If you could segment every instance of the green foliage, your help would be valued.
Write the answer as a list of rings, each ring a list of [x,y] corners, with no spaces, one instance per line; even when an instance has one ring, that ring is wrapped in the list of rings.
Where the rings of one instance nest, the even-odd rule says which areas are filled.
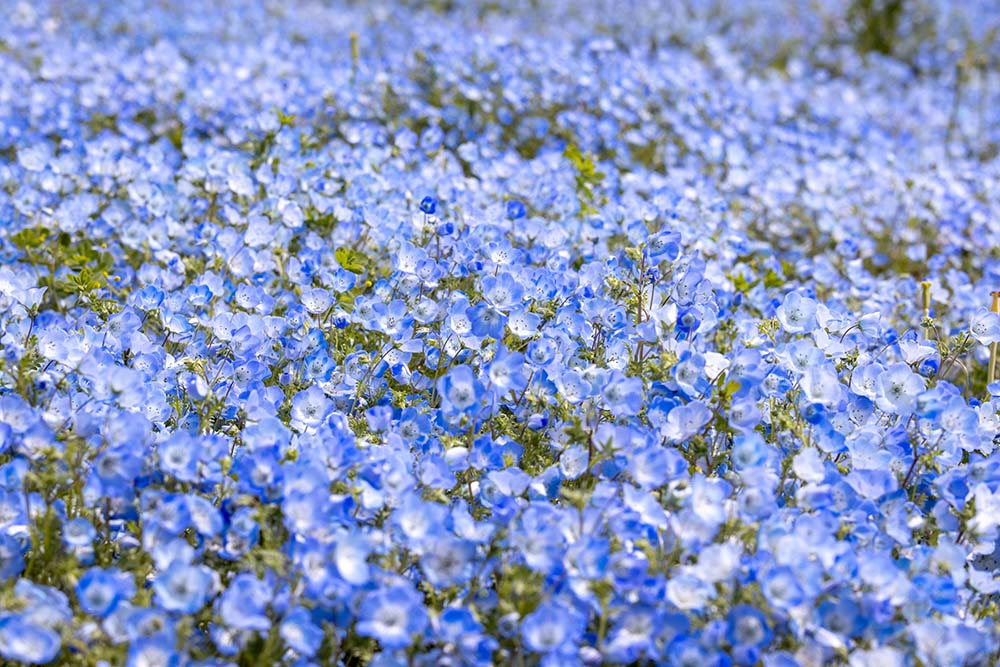
[[[905,5],[904,0],[853,0],[848,10],[847,19],[853,30],[856,49],[863,53],[875,52],[887,55],[893,54],[898,36],[900,24],[904,14]]]
[[[565,147],[564,156],[570,163],[575,172],[576,191],[580,206],[581,214],[590,215],[597,212],[596,206],[602,204],[595,191],[603,182],[605,177],[603,173],[597,171],[596,166],[590,153],[583,154],[576,145],[570,143]]]
[[[364,273],[366,268],[370,263],[369,259],[364,253],[349,247],[343,246],[336,249],[334,254],[335,258],[342,268],[357,274]]]
[[[49,268],[39,280],[41,285],[48,288],[47,298],[51,300],[71,296],[85,299],[91,302],[95,301],[100,291],[111,288],[115,278],[111,275],[115,261],[114,256],[105,245],[88,238],[76,238],[67,232],[54,232],[45,226],[36,226],[22,230],[10,237],[13,244],[21,250],[29,263]]]

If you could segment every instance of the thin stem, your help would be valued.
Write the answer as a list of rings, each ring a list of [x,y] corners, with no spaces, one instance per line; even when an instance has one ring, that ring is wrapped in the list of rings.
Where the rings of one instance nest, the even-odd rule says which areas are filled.
[[[992,384],[996,378],[996,370],[998,354],[998,342],[993,342],[990,346],[990,353],[987,384]],[[992,297],[991,312],[1000,313],[1000,291],[994,291],[991,293]]]

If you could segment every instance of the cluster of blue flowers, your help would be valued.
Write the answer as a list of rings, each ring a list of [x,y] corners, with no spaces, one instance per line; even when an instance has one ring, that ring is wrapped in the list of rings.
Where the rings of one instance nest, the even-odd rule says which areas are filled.
[[[624,665],[687,667],[990,667],[1000,658],[1000,385],[998,372],[1000,261],[1000,7],[990,0],[673,2],[584,1],[354,2],[4,1],[0,31],[0,663],[90,667]],[[903,4],[890,49],[871,39],[872,6]]]

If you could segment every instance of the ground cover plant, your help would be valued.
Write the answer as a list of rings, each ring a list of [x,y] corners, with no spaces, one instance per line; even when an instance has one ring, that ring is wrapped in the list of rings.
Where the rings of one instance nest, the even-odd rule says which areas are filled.
[[[523,0],[452,2],[49,1],[0,3],[0,664],[154,667],[237,665],[811,667],[988,667],[1000,660],[1000,474],[997,345],[1000,340],[1000,7],[987,0],[676,1]]]

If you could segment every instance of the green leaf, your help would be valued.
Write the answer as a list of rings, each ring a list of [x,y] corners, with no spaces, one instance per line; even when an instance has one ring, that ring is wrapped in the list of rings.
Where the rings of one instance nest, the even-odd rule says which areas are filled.
[[[49,232],[48,228],[41,226],[27,228],[22,230],[11,237],[11,241],[19,248],[23,250],[35,249],[41,247],[47,240],[49,236]]]
[[[727,383],[723,389],[723,395],[726,400],[730,399],[741,387],[741,383],[735,380],[732,380]]]
[[[772,269],[769,268],[764,278],[764,286],[769,289],[783,286],[785,283],[785,279]]]
[[[345,269],[354,273],[363,273],[369,261],[368,257],[364,254],[358,251],[348,247],[340,247],[335,250],[335,257],[340,266]]]
[[[284,127],[287,126],[293,126],[295,122],[296,118],[293,114],[287,114],[283,113],[280,109],[274,109],[280,126]]]
[[[747,294],[758,281],[751,282],[741,273],[730,277],[734,285],[734,287],[739,293]]]

